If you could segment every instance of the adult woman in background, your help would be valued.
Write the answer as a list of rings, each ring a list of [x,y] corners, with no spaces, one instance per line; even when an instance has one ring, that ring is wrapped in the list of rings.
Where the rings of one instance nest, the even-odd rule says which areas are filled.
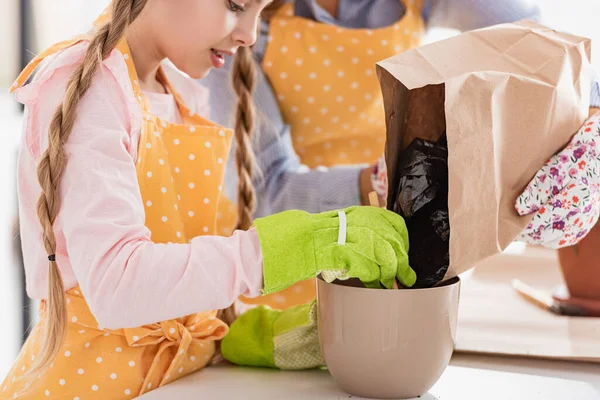
[[[379,85],[375,72],[376,62],[419,45],[424,32],[433,27],[451,28],[463,31],[524,19],[540,20],[540,8],[528,0],[507,0],[500,2],[493,0],[295,0],[274,4],[271,15],[261,24],[261,33],[252,53],[254,60],[238,60],[233,69],[223,68],[199,82],[210,91],[210,119],[224,125],[237,125],[253,114],[253,105],[248,100],[245,113],[234,113],[238,99],[229,84],[232,74],[244,83],[257,71],[253,101],[256,106],[256,123],[247,126],[254,128],[253,148],[256,156],[255,180],[256,206],[255,215],[261,216],[289,209],[297,209],[315,212],[368,203],[368,194],[376,188],[386,187],[373,178],[374,163],[383,153],[385,138],[384,112]],[[254,300],[244,299],[247,303],[267,304],[275,308],[283,308],[308,302],[315,296],[314,281],[300,283],[282,293]],[[228,234],[235,223],[235,206],[225,206],[221,209],[219,234]],[[227,197],[235,199],[238,187],[234,159],[230,156],[225,187]],[[591,105],[600,107],[600,93],[596,82],[592,92]],[[243,90],[244,85],[238,85],[236,90]]]

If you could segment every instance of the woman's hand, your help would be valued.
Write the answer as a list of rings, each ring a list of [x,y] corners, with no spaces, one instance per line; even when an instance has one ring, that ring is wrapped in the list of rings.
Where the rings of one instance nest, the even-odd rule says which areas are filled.
[[[361,203],[364,205],[371,205],[369,198],[369,194],[374,191],[376,192],[379,202],[379,206],[383,207],[385,205],[387,194],[387,170],[384,156],[383,158],[382,156],[373,166],[366,168],[361,172],[360,179]]]

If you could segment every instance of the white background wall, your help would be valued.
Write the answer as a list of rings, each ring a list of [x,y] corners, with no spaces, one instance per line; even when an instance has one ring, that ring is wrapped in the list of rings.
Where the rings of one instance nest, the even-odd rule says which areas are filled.
[[[18,67],[18,60],[15,56],[18,51],[18,41],[14,39],[18,37],[18,0],[0,0],[0,88],[6,86],[12,77]]]

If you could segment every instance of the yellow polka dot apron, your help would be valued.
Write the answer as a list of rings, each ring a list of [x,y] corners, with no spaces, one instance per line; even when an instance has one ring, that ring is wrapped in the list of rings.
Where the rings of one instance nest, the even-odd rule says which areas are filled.
[[[216,235],[229,236],[232,234],[237,223],[237,206],[234,202],[227,198],[224,194],[219,200],[216,216],[217,222],[217,228],[215,232]],[[104,9],[100,16],[96,20],[94,24],[97,27],[101,26],[111,19],[111,4],[108,7]]]
[[[320,23],[294,16],[294,3],[288,3],[279,10],[270,21],[268,44],[262,66],[276,94],[284,120],[290,125],[294,147],[302,162],[312,168],[319,166],[329,167],[342,164],[373,163],[384,154],[385,134],[384,110],[380,86],[375,73],[375,63],[405,50],[418,46],[424,29],[420,1],[408,0],[404,2],[406,10],[405,15],[393,25],[378,29],[350,29]],[[299,283],[280,293],[254,299],[241,299],[245,304],[266,304],[274,308],[286,308],[311,301],[316,296],[314,279]]]
[[[124,399],[133,398],[206,366],[215,353],[215,341],[223,338],[229,328],[216,317],[216,311],[201,313],[132,329],[106,330],[99,327],[78,287],[68,290],[67,296],[69,320],[67,337],[59,355],[47,372],[37,377],[24,376],[32,366],[43,338],[43,325],[46,320],[44,301],[40,311],[40,321],[24,345],[16,362],[5,380],[0,386],[0,399]],[[172,124],[151,114],[148,101],[142,92],[126,41],[122,40],[117,48],[125,58],[132,86],[143,113],[143,120],[136,169],[146,213],[146,224],[152,233],[152,240],[157,243],[185,243],[195,236],[215,233],[217,209],[232,132],[203,119],[188,110],[161,72],[160,78],[176,98],[183,124]],[[42,59],[81,40],[77,38],[54,46],[37,57],[21,74],[14,87],[22,85]]]

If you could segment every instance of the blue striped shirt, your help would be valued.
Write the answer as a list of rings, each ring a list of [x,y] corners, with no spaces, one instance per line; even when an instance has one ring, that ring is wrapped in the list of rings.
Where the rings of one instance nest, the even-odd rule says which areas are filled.
[[[255,182],[257,197],[257,217],[263,216],[289,209],[297,209],[314,212],[343,208],[361,203],[358,184],[360,172],[364,165],[309,169],[302,165],[293,147],[290,129],[284,122],[272,89],[263,73],[259,72],[254,99],[258,112],[257,131],[254,136],[253,147],[257,160],[257,172]],[[529,0],[424,0],[423,17],[428,28],[437,27],[454,29],[465,31],[527,18],[540,21],[540,9]],[[295,0],[295,15],[325,23],[352,28],[379,28],[393,24],[403,16],[405,10],[401,0],[340,0],[336,19],[320,7],[315,0]],[[210,89],[211,121],[227,126],[233,127],[236,99],[230,83],[231,59],[224,68],[212,71],[209,76],[198,83]],[[237,180],[233,150],[226,170],[225,193],[230,199],[237,199]],[[261,27],[261,34],[254,48],[255,57],[259,65],[264,55],[269,26],[264,22]],[[591,104],[600,108],[600,86],[596,81],[592,87]]]

